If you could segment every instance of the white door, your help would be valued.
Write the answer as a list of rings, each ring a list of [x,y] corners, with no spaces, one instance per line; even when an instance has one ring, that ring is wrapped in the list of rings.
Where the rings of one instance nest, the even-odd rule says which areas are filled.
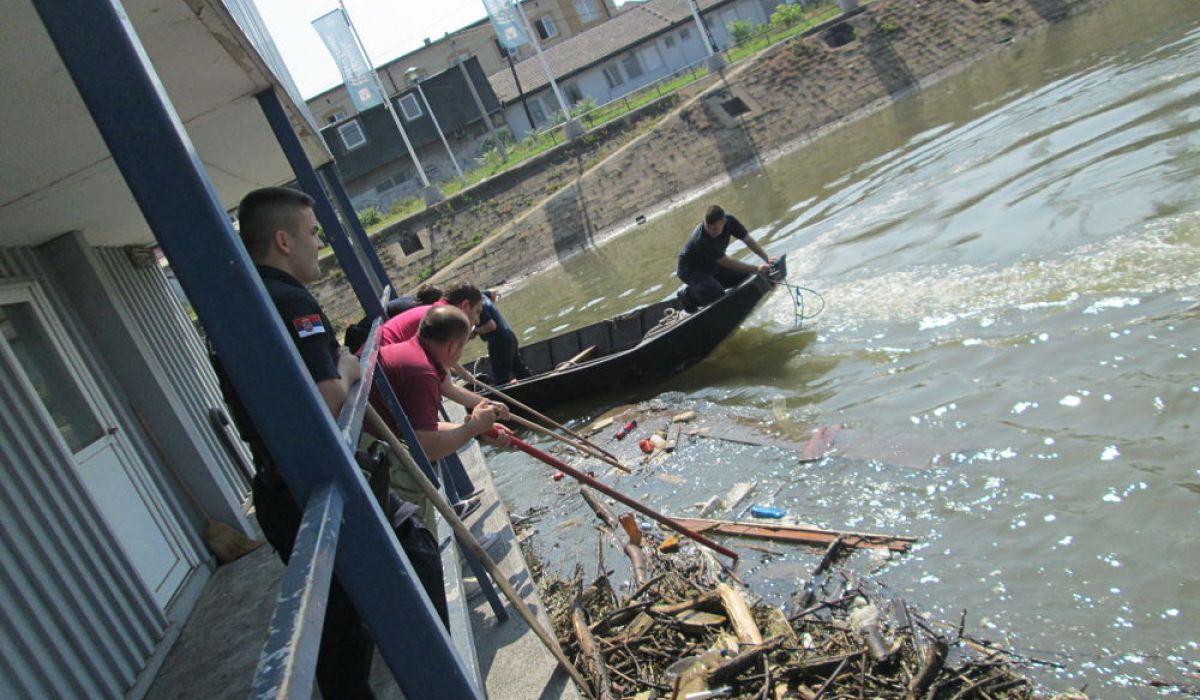
[[[109,409],[97,385],[54,312],[34,282],[0,286],[0,348],[20,374],[29,396],[23,402],[40,418],[49,434],[57,433],[63,452],[78,474],[85,493],[96,506],[124,553],[162,611],[183,583],[190,567],[184,552],[182,527],[175,515],[165,508],[161,495]]]

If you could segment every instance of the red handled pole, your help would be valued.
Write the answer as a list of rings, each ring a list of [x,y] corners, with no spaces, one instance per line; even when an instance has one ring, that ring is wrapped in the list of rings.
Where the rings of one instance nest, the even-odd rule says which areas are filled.
[[[713,550],[730,558],[736,563],[740,556],[732,550],[718,544],[672,519],[646,507],[637,501],[613,489],[593,478],[571,467],[560,460],[532,446],[515,436],[509,435],[510,444],[518,449],[559,470],[580,482],[589,486],[679,533]],[[498,431],[494,426],[490,433],[490,437],[498,437]]]

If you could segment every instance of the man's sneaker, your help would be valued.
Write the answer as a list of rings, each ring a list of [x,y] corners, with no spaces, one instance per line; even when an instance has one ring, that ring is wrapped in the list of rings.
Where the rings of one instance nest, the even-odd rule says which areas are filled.
[[[457,502],[453,506],[456,515],[462,520],[467,517],[480,507],[482,500],[478,497],[474,497]]]

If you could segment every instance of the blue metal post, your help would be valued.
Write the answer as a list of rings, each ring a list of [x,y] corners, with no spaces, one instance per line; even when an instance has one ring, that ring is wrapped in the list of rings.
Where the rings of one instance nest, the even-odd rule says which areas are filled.
[[[311,697],[335,555],[342,521],[344,500],[336,485],[331,482],[318,489],[306,506],[291,558],[281,584],[282,591],[303,591],[306,595],[296,595],[281,601],[272,617],[264,649],[291,650],[288,654],[277,653],[263,658],[252,685],[251,697],[270,697],[306,699]]]
[[[335,162],[330,162],[318,168],[318,172],[324,179],[328,188],[332,193],[358,243],[358,248],[362,251],[380,282],[381,287],[392,284],[384,266],[360,221],[346,190]],[[392,293],[393,299],[397,294]]]
[[[282,474],[297,502],[306,503],[319,485],[334,483],[346,498],[344,534],[336,555],[336,571],[407,698],[483,698],[480,690],[474,685],[346,447],[227,219],[224,209],[119,0],[33,0],[34,6],[143,215],[164,250],[270,452],[277,457]]]
[[[364,269],[363,262],[342,225],[331,202],[290,123],[276,92],[272,88],[256,94],[256,98],[290,165],[302,189],[314,198],[314,211],[361,305],[369,316],[377,317],[383,313],[379,298],[383,287],[377,280],[373,281]]]

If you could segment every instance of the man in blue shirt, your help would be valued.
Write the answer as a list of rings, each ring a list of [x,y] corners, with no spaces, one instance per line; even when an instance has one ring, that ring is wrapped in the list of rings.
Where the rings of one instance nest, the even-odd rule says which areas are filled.
[[[528,378],[531,374],[519,352],[519,344],[514,332],[499,311],[495,304],[496,293],[491,290],[483,291],[483,308],[475,333],[487,343],[493,384],[500,385],[521,379]]]
[[[735,217],[726,213],[719,205],[709,206],[703,221],[693,230],[678,257],[677,277],[688,286],[678,294],[686,311],[690,313],[719,299],[727,289],[737,286],[752,273],[769,274],[774,261],[749,234],[745,226]],[[762,265],[754,266],[731,258],[725,254],[731,238],[742,240],[748,248],[764,261]]]

